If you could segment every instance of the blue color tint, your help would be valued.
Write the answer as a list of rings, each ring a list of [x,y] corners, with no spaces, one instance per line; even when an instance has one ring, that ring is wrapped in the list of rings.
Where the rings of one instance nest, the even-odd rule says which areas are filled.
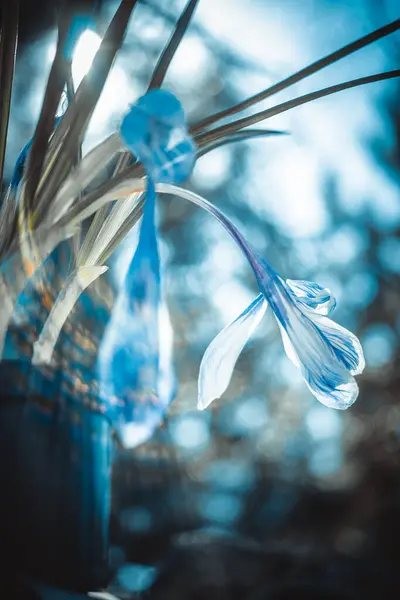
[[[151,513],[149,509],[143,506],[135,506],[137,507],[128,508],[121,511],[120,518],[120,522],[122,527],[126,530],[130,532],[138,532],[142,533],[150,530],[153,523],[153,519]]]
[[[171,434],[175,444],[183,450],[191,452],[198,452],[203,450],[206,448],[210,438],[210,434],[209,427],[204,417],[196,414],[197,415],[186,415],[173,420],[170,425]]]
[[[279,276],[270,275],[270,267],[262,260],[265,272],[258,275],[259,282],[264,286],[266,297],[270,304],[281,330],[285,351],[294,364],[300,368],[309,389],[320,402],[331,408],[346,409],[357,399],[358,387],[352,375],[363,371],[364,362],[361,345],[355,336],[320,313],[318,305],[315,309],[307,309],[295,294],[289,292],[287,285]]]
[[[397,341],[396,336],[390,326],[385,324],[374,324],[367,329],[363,336],[363,345],[364,345],[367,363],[370,367],[377,368],[382,367],[390,362],[395,352]]]
[[[149,175],[159,182],[170,182],[179,183],[188,177],[194,165],[195,155],[195,145],[187,130],[183,109],[178,99],[170,93],[164,90],[152,90],[138,100],[121,122],[120,132],[122,139],[131,152],[143,163]]]
[[[154,581],[158,570],[155,567],[138,564],[128,563],[121,567],[118,571],[116,578],[119,585],[130,592],[134,592],[138,593],[144,591],[150,587]]]
[[[155,222],[155,181],[177,182],[186,177],[192,169],[194,158],[194,147],[185,125],[185,116],[180,103],[172,94],[155,89],[139,99],[122,121],[121,135],[127,146],[143,164],[147,173],[147,184],[145,208],[137,248],[123,283],[110,320],[100,347],[98,363],[102,394],[108,405],[108,413],[119,431],[122,442],[127,446],[133,447],[147,440],[161,420],[173,396],[175,387],[171,361],[171,340],[163,341],[162,335],[168,325],[165,321],[166,310],[161,295],[160,263]]]
[[[253,433],[261,428],[268,426],[269,417],[265,401],[259,398],[249,398],[244,400],[243,400],[236,406],[233,417],[233,423],[238,433],[252,435]]]
[[[28,154],[33,141],[33,137],[25,146],[18,156],[14,169],[11,181],[11,187],[16,190],[22,178]]]
[[[338,412],[330,411],[326,411],[321,405],[313,405],[306,414],[305,424],[309,434],[313,440],[319,441],[329,439],[335,439],[339,438],[342,432],[342,422]]]
[[[218,492],[216,493],[206,493],[201,496],[199,509],[203,518],[212,523],[214,523],[227,526],[235,522],[241,514],[243,507],[241,498],[229,493]]]
[[[252,267],[260,289],[273,312],[280,329],[285,350],[291,361],[300,369],[308,387],[314,396],[326,406],[343,410],[352,405],[358,396],[358,387],[353,376],[362,372],[365,364],[360,342],[353,334],[325,316],[333,310],[335,303],[330,291],[312,282],[285,280],[279,276],[269,263],[259,256],[229,219],[218,209],[197,195],[194,201],[214,216],[233,237]],[[209,353],[207,348],[200,368],[199,385],[199,406],[203,407],[202,391],[210,371],[214,368],[213,364],[207,364]],[[241,326],[233,334],[239,339],[243,339],[243,331]],[[228,338],[231,346],[236,340]],[[221,354],[229,350],[221,348]],[[209,396],[207,405],[213,400]]]
[[[395,273],[400,273],[400,239],[393,237],[389,237],[391,238],[384,239],[381,243],[378,250],[378,254],[379,260],[382,266],[390,272]]]
[[[18,186],[23,176],[29,152],[33,142],[33,138],[32,137],[19,154],[16,161],[11,181],[11,188],[15,190]],[[62,117],[55,117],[55,128],[57,127]]]
[[[321,287],[318,283],[308,281],[292,280],[287,279],[286,282],[289,287],[298,301],[308,308],[312,309],[321,314],[326,315],[332,313],[336,306],[336,300],[332,295],[329,289]]]
[[[95,21],[91,16],[87,15],[81,15],[73,18],[70,28],[68,32],[64,46],[64,56],[68,61],[72,61],[77,43],[82,34],[88,29],[95,30]]]
[[[308,467],[311,474],[316,477],[328,477],[333,475],[338,471],[342,464],[343,458],[343,454],[340,443],[338,444],[337,440],[329,440],[317,444],[309,460]]]
[[[222,490],[240,492],[245,492],[251,489],[255,483],[255,474],[253,465],[249,461],[227,460],[220,460],[214,462],[207,467],[202,478],[207,484],[217,488],[222,488]]]
[[[375,298],[378,292],[378,282],[376,277],[370,273],[363,270],[351,275],[345,287],[346,299],[353,305],[358,308],[362,308],[371,304]]]

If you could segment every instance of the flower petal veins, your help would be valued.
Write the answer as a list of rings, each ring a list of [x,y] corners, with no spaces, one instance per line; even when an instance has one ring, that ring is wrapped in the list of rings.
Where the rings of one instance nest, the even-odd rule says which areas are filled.
[[[309,308],[320,314],[327,315],[332,313],[336,306],[336,300],[328,288],[324,288],[316,283],[310,281],[286,279],[286,283],[297,299]]]
[[[172,192],[197,204],[215,217],[229,233],[246,257],[254,273],[265,300],[271,307],[280,328],[285,349],[288,356],[301,370],[309,389],[318,400],[329,407],[340,409],[348,408],[358,396],[358,387],[352,375],[360,373],[365,365],[360,343],[355,336],[329,319],[325,315],[333,310],[335,301],[329,290],[311,282],[289,280],[288,283],[277,274],[267,261],[258,255],[234,225],[218,208],[196,194],[171,185],[163,185],[159,187],[161,191]],[[222,337],[219,341],[217,337],[210,345],[203,359],[199,381],[198,407],[203,408],[226,389],[238,356],[252,332],[254,326],[243,341],[233,343],[232,355],[228,355],[226,370],[222,369],[220,376],[217,359],[213,375],[209,377],[207,373],[212,373],[210,356],[212,351],[219,352],[231,343],[225,341],[225,336],[229,335],[231,330],[221,332]]]

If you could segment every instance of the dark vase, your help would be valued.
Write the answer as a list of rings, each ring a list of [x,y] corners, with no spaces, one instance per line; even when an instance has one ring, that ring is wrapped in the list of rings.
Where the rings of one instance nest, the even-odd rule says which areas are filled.
[[[105,585],[109,579],[108,558],[108,538],[109,532],[112,431],[110,422],[102,412],[100,403],[79,381],[75,381],[58,369],[36,369],[27,361],[5,360],[0,365],[1,414],[0,421],[0,482],[1,486],[0,515],[0,534],[7,558],[7,567],[18,573],[26,574],[46,584],[79,591],[94,590]]]

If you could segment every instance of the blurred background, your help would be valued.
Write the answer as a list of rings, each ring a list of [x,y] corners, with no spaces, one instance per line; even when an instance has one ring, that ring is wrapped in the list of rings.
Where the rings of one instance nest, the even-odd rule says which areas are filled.
[[[294,279],[308,279],[330,288],[338,301],[335,320],[361,337],[367,365],[359,380],[360,397],[347,412],[334,411],[318,404],[285,354],[275,320],[269,312],[241,356],[227,393],[204,412],[196,411],[197,377],[202,355],[212,338],[258,294],[252,272],[226,232],[209,216],[185,201],[164,196],[159,203],[162,254],[168,303],[174,335],[174,357],[180,389],[165,422],[149,442],[121,456],[114,469],[111,563],[116,572],[109,590],[122,598],[145,592],[145,598],[397,598],[400,591],[400,406],[399,402],[400,268],[400,130],[399,83],[395,79],[343,92],[282,114],[262,125],[290,132],[288,136],[239,143],[215,150],[199,160],[188,185],[221,208],[283,276]],[[279,0],[201,0],[190,28],[168,72],[165,86],[181,98],[191,123],[244,99],[347,43],[400,16],[396,0]],[[142,0],[136,10],[122,50],[107,83],[91,123],[84,151],[114,131],[127,107],[146,89],[152,70],[184,3],[176,0]],[[27,1],[23,6],[5,173],[9,179],[18,153],[32,136],[57,39],[51,2],[34,5]],[[396,34],[368,47],[274,97],[265,107],[338,82],[395,68],[400,58],[400,36]],[[131,233],[113,262],[114,277],[122,278],[133,253],[136,233]],[[81,79],[99,40],[93,32],[84,39],[74,78]],[[117,3],[102,1],[97,19],[101,36]]]

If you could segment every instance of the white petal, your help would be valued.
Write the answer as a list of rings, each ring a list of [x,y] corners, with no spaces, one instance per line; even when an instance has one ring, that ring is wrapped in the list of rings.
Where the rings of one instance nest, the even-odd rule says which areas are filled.
[[[339,360],[341,361],[352,375],[357,375],[362,373],[365,367],[365,360],[362,347],[358,338],[352,333],[329,318],[315,315],[313,319],[323,334],[334,348]]]
[[[198,387],[198,409],[205,409],[215,399],[220,397],[228,386],[231,379],[234,367],[243,348],[264,315],[268,304],[261,293],[245,310],[240,316],[220,332],[208,347],[203,357],[200,367]]]
[[[332,339],[340,338],[343,347],[347,350],[354,336],[350,338],[346,330],[340,328],[341,338],[337,333],[336,324],[326,317],[317,314],[309,310],[303,310],[293,301],[281,294],[278,302],[275,306],[275,310],[279,305],[279,317],[275,315],[280,326],[286,351],[289,357],[300,369],[308,387],[314,396],[327,407],[343,410],[352,405],[358,396],[358,387],[350,371],[348,362],[342,357],[347,356],[342,347],[338,351],[338,344],[332,343]],[[350,356],[352,357],[355,352],[351,344]]]
[[[283,344],[286,354],[289,359],[296,367],[300,367],[300,364],[298,356],[292,344],[286,331],[279,321],[277,321],[280,329]]]
[[[314,377],[317,372],[308,370],[302,367],[302,372],[308,387],[312,393],[321,403],[330,408],[341,410],[345,410],[351,406],[356,400],[359,393],[359,389],[355,380],[347,371],[343,370],[343,377],[342,381],[332,388],[330,382],[322,386],[320,377]]]
[[[308,308],[319,314],[326,315],[330,314],[334,309],[336,305],[336,300],[328,288],[324,288],[316,283],[310,281],[300,280],[293,280],[287,279],[286,283],[289,287],[291,291],[300,302]]]

